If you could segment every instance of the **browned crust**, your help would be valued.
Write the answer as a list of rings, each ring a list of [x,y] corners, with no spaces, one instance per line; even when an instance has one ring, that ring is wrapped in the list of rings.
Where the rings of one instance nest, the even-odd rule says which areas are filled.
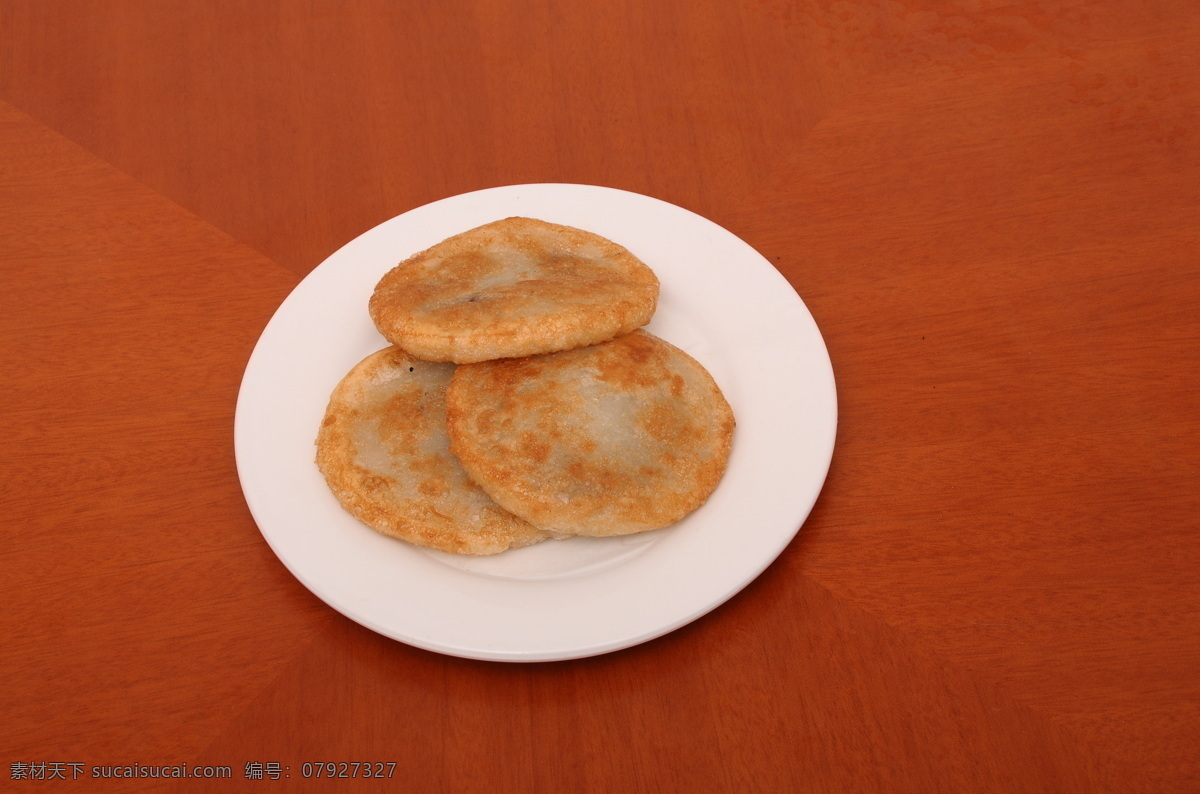
[[[445,391],[455,365],[422,361],[393,346],[370,355],[352,369],[334,390],[317,436],[316,463],[342,507],[368,526],[384,534],[420,546],[457,554],[486,555],[541,541],[549,536],[499,507],[472,483],[449,452],[445,426]]]
[[[468,473],[497,503],[538,527],[558,533],[600,536],[631,534],[671,525],[702,505],[717,486],[728,462],[735,422],[731,408],[710,374],[686,353],[644,331],[637,331],[603,344],[540,356],[459,366],[447,392],[447,422],[452,451]]]
[[[608,239],[583,230],[529,218],[513,217],[480,226],[449,238],[397,265],[380,279],[369,302],[370,317],[385,339],[426,360],[464,363],[550,352],[603,342],[647,324],[656,309],[660,284],[652,270],[626,249]]]

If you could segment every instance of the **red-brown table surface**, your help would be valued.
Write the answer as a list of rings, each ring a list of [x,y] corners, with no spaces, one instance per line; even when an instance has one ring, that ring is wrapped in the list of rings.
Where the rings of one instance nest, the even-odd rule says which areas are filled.
[[[1198,791],[1200,776],[1200,6],[1183,0],[762,0],[589,4],[538,1],[0,0],[0,297],[2,597],[1,778],[63,772],[80,786],[102,765],[223,765],[254,791],[337,786],[301,777],[305,762],[394,761],[394,789],[420,791]],[[795,286],[823,331],[838,380],[840,421],[832,467],[816,508],[783,556],[737,597],[692,625],[636,648],[578,661],[516,665],[444,657],[384,638],[330,610],[289,574],[260,536],[241,495],[233,458],[233,414],[240,376],[263,325],[299,279],[350,238],[412,207],[472,189],[529,182],[577,182],[644,192],[703,214],[751,243]],[[288,779],[247,780],[247,764],[277,764]]]

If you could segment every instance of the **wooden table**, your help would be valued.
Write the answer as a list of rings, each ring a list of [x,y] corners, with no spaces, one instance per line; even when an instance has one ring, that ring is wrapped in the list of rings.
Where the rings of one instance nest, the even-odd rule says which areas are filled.
[[[0,0],[0,329],[2,333],[2,738],[5,790],[38,790],[11,777],[92,777],[120,765],[228,766],[233,782],[259,791],[338,787],[300,774],[305,762],[390,761],[395,789],[417,791],[1200,791],[1200,6],[1180,0],[753,0],[600,4],[285,0]],[[247,357],[273,311],[304,275],[350,238],[403,211],[468,190],[536,181],[611,186],[654,196],[707,216],[754,246],[795,286],[824,332],[838,382],[840,421],[832,467],[817,505],[794,541],[760,578],[715,612],[654,642],[587,660],[521,665],[465,660],[408,647],[345,619],[305,589],[268,549],[241,496],[233,455],[234,404]]]

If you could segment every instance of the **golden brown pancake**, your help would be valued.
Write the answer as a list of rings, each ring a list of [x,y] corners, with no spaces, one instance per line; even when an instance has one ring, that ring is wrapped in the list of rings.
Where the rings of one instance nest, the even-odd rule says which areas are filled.
[[[485,555],[535,543],[550,536],[498,507],[465,473],[449,451],[445,422],[445,392],[456,365],[421,361],[394,346],[370,355],[352,369],[334,390],[317,438],[317,465],[343,508],[378,532],[421,546],[459,554]]]
[[[460,365],[447,392],[447,421],[452,451],[469,474],[498,504],[534,525],[557,533],[596,536],[623,535],[660,528],[674,523],[703,504],[720,481],[730,450],[735,420],[730,407],[708,371],[683,351],[640,329],[606,343],[546,355]]]
[[[379,281],[369,303],[370,316],[385,339],[426,360],[464,363],[550,352],[602,342],[647,324],[656,309],[659,287],[655,273],[626,249],[605,238],[586,231],[519,216],[487,224],[449,238],[397,265]]]

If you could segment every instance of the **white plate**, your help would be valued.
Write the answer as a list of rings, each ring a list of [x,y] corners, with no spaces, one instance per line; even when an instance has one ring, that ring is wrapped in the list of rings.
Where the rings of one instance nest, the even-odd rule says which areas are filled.
[[[792,540],[817,499],[831,460],[836,424],[836,395],[830,359],[812,317],[787,281],[754,249],[710,221],[662,201],[623,191],[582,185],[534,184],[483,190],[431,203],[389,220],[347,244],[308,275],[275,312],[248,362],[237,403],[235,438],[237,466],[246,501],[267,542],[293,575],[331,607],[381,634],[424,649],[467,658],[507,661],[559,660],[602,654],[650,640],[691,622],[726,601],[761,573]],[[366,354],[386,346],[367,314],[367,301],[378,279],[397,262],[460,231],[516,214],[583,228],[621,243],[654,269],[661,282],[660,307],[647,329],[682,348],[707,367],[727,396],[737,422],[728,470],[706,505],[671,528],[627,538],[552,540],[487,558],[460,557],[422,549],[374,533],[341,509],[316,468],[314,441],[329,395],[346,372]]]

